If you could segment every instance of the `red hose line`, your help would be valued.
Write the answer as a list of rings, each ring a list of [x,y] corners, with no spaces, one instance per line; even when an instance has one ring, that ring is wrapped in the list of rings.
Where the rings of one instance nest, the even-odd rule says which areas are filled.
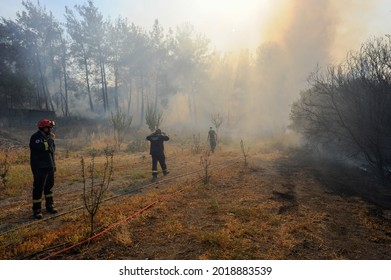
[[[55,252],[44,258],[41,260],[47,260],[57,255],[65,252],[82,245],[91,241],[99,237],[105,233],[122,224],[132,219],[150,208],[159,202],[167,199],[182,191],[183,190],[179,190],[171,194],[161,197],[160,199],[156,200],[128,217],[120,221],[113,224],[107,228],[91,237],[87,239],[65,248],[59,251]]]
[[[161,201],[163,201],[183,191],[183,189],[181,189],[177,191],[168,195],[162,196],[160,199],[156,200],[143,208],[130,216],[118,222],[113,224],[104,230],[87,239],[70,246],[63,249],[59,251],[55,252],[44,258],[42,259],[45,260],[50,259],[50,258],[74,248],[80,246],[93,240],[97,238],[119,225],[120,225],[142,213]],[[197,182],[199,181],[198,179]]]

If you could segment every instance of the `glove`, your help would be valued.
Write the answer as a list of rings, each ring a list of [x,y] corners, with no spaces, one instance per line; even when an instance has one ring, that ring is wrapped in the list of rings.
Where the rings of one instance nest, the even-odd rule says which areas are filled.
[[[54,140],[51,138],[50,137],[47,141],[48,143],[49,148],[48,146],[48,148],[51,153],[54,153],[55,150],[54,145]]]

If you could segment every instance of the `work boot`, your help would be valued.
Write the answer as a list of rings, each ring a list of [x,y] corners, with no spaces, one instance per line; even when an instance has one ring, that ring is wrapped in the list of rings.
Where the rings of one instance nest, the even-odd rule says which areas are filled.
[[[169,171],[163,171],[163,176],[165,176],[169,174]]]
[[[156,182],[157,180],[157,175],[153,175],[151,180],[152,182]]]
[[[43,217],[43,216],[40,209],[38,210],[34,210],[33,215],[35,219],[42,219]]]
[[[54,214],[58,213],[58,210],[52,206],[48,207],[47,206],[46,211],[49,213]]]

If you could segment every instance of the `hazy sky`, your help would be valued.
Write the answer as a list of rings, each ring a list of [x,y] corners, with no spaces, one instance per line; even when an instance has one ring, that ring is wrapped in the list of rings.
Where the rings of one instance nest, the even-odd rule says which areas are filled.
[[[344,61],[349,51],[358,51],[362,43],[372,38],[391,34],[391,0],[109,0],[94,0],[95,6],[108,18],[115,19],[120,15],[137,25],[151,30],[154,20],[158,19],[165,30],[187,23],[192,24],[198,32],[206,36],[211,42],[211,47],[215,47],[218,51],[232,51],[246,48],[254,51],[258,47],[272,46],[269,52],[264,52],[267,61],[263,67],[260,77],[262,86],[247,91],[245,104],[241,105],[240,119],[245,119],[249,131],[268,130],[288,124],[291,103],[298,98],[300,91],[306,88],[308,75],[318,67],[324,68],[329,65],[336,65]],[[217,110],[226,114],[231,108],[225,103],[226,97],[225,92],[214,92],[212,96],[206,91],[198,98],[203,112],[199,111],[204,117]],[[58,20],[64,21],[65,6],[73,8],[75,4],[81,5],[88,2],[83,0],[40,0],[41,5],[53,13]],[[22,0],[0,0],[1,7],[0,16],[13,19],[18,11],[23,11]],[[166,110],[174,112],[179,108],[186,108],[181,100],[170,100],[170,106],[177,106],[176,110]],[[175,98],[182,98],[179,94]],[[171,117],[166,115],[167,121]]]
[[[179,25],[188,22],[195,26],[196,30],[212,40],[212,45],[219,49],[227,48],[232,50],[240,44],[247,46],[256,46],[259,36],[262,23],[262,17],[257,16],[263,14],[272,1],[268,0],[246,0],[242,1],[234,0],[193,0],[191,1],[181,0],[95,0],[94,3],[104,15],[109,16],[113,19],[120,15],[129,19],[129,21],[141,26],[148,28],[152,27],[154,20],[157,19],[167,31],[169,27],[174,28]],[[80,5],[88,2],[81,0],[40,0],[41,5],[54,13],[55,17],[62,20],[65,6],[72,7],[76,4]],[[23,11],[22,0],[0,0],[1,6],[0,16],[7,18],[14,18],[17,11]]]
[[[270,40],[270,34],[265,31],[267,27],[277,33],[276,28],[269,27],[289,19],[289,13],[295,12],[293,7],[301,0],[108,0],[94,0],[95,4],[104,15],[113,18],[121,15],[137,25],[143,26],[149,29],[157,18],[166,30],[170,27],[174,28],[186,22],[190,22],[201,33],[211,40],[211,44],[219,50],[234,50],[240,48],[254,48],[264,41]],[[361,42],[374,35],[378,36],[391,32],[391,0],[345,0],[341,1],[313,0],[314,3],[334,2],[339,3],[331,13],[338,15],[338,33],[335,39],[336,52],[344,53],[346,49],[357,48]],[[83,4],[87,2],[82,0],[40,0],[41,4],[54,13],[55,17],[62,21],[65,6],[72,7],[76,4]],[[14,18],[17,11],[23,11],[22,0],[0,0],[1,6],[0,16],[7,18]],[[313,7],[309,7],[309,13]],[[288,10],[287,6],[292,6]]]

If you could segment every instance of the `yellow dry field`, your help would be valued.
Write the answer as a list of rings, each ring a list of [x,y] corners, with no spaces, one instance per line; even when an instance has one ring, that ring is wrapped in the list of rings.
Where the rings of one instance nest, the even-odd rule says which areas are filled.
[[[240,146],[220,145],[214,154],[194,154],[189,147],[174,143],[166,145],[167,163],[170,173],[167,177],[160,177],[157,183],[150,183],[150,159],[147,151],[133,154],[124,152],[115,153],[112,178],[109,188],[95,218],[95,235],[88,243],[90,220],[87,212],[83,206],[83,187],[80,170],[80,154],[69,155],[64,151],[60,151],[56,176],[55,199],[59,214],[54,216],[44,213],[44,220],[36,221],[31,218],[30,192],[31,178],[27,163],[12,166],[15,172],[23,172],[25,187],[16,191],[7,190],[0,201],[0,259],[152,259],[159,260],[222,259],[269,259],[273,260],[340,259],[391,259],[391,241],[390,188],[381,187],[375,180],[358,168],[346,166],[342,164],[315,160],[299,150],[258,147],[251,149],[245,162]],[[96,171],[99,175],[106,158],[101,154],[96,157]],[[88,153],[83,153],[87,163],[89,159]],[[207,161],[209,165],[202,165],[202,160]]]

